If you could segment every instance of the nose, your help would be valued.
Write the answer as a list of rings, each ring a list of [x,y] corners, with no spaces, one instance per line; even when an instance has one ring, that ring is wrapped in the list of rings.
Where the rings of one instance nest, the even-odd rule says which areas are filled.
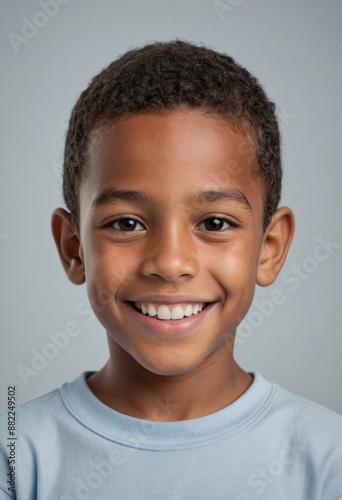
[[[196,276],[199,270],[199,266],[198,253],[192,235],[186,234],[184,228],[170,228],[160,232],[157,237],[151,239],[147,248],[145,248],[146,253],[141,265],[141,271],[144,276],[156,278],[160,278],[168,282],[173,282],[181,278],[185,279]]]

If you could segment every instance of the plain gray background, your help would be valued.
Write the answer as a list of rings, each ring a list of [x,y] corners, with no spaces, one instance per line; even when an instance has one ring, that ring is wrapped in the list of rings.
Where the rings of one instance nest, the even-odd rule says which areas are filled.
[[[211,0],[116,0],[66,0],[62,1],[10,0],[1,4],[0,26],[1,32],[1,199],[0,222],[1,282],[1,344],[0,355],[1,377],[0,412],[6,409],[7,385],[17,385],[18,403],[40,395],[76,377],[81,371],[99,369],[107,359],[107,347],[104,329],[89,312],[85,288],[72,285],[64,275],[50,231],[51,212],[62,205],[60,174],[65,134],[72,106],[91,78],[116,57],[129,49],[155,40],[186,39],[228,53],[257,76],[277,106],[283,137],[284,186],[282,204],[290,205],[296,215],[296,234],[286,263],[278,280],[272,287],[256,290],[255,301],[243,323],[236,347],[236,359],[247,370],[256,371],[287,389],[342,413],[342,389],[341,266],[342,244],[341,203],[342,3],[337,0],[224,0],[218,3]],[[72,334],[58,347],[51,341],[68,328]]]

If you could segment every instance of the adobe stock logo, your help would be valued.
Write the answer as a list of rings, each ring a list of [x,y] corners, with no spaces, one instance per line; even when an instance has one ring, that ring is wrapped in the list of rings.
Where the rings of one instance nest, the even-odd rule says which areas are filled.
[[[129,280],[127,279],[122,282],[113,274],[105,288],[98,289],[95,294],[90,294],[87,301],[80,302],[76,307],[75,312],[78,318],[74,320],[66,322],[64,329],[58,331],[54,333],[50,331],[46,336],[50,339],[42,346],[30,349],[31,355],[31,360],[25,364],[18,364],[17,369],[24,384],[27,386],[31,378],[35,378],[41,374],[50,364],[53,361],[70,345],[72,345],[72,339],[81,336],[82,332],[82,323],[88,324],[94,320],[97,313],[101,313],[105,308],[111,304],[114,299],[116,291],[119,286],[125,286]],[[78,319],[82,317],[82,322]]]
[[[39,30],[47,25],[50,19],[55,17],[60,12],[60,6],[69,4],[70,0],[39,0],[38,3],[42,10],[37,10],[33,15],[31,19],[24,17],[21,18],[23,24],[22,25],[20,34],[13,32],[7,34],[8,39],[14,52],[18,53],[21,45],[25,45],[38,34]]]
[[[283,272],[280,281],[289,288],[292,293],[299,289],[303,282],[309,280],[311,275],[317,271],[323,262],[327,261],[341,244],[333,241],[330,234],[324,239],[320,237],[315,238],[318,244],[314,249],[311,255],[304,258],[300,264],[294,264]],[[237,332],[236,339],[236,343],[241,344],[247,339],[251,337],[255,329],[263,325],[265,318],[271,317],[277,307],[285,302],[287,298],[286,291],[280,288],[276,288],[271,291],[269,297],[260,301],[254,300],[250,310],[239,326]]]
[[[244,0],[223,0],[225,1],[218,0],[214,0],[212,4],[217,14],[221,21],[225,20],[224,19],[224,15],[228,12],[233,13],[236,8],[242,4]]]
[[[260,467],[247,478],[246,488],[237,495],[234,500],[251,500],[256,498],[256,495],[261,498],[270,498],[269,494],[265,496],[265,491],[274,487],[277,491],[276,483],[278,482],[278,478],[284,474],[288,475],[292,465],[301,455],[305,448],[303,444],[297,447],[292,445],[290,442],[284,441],[282,444],[282,448],[276,452],[274,458],[269,463],[260,465]],[[276,498],[273,495],[272,498]]]
[[[63,331],[59,331],[55,333],[49,332],[48,336],[51,342],[45,343],[40,352],[36,348],[31,349],[32,356],[30,366],[19,364],[17,367],[19,373],[25,385],[28,385],[29,378],[33,376],[35,377],[44,370],[48,366],[49,362],[57,357],[60,351],[65,349],[70,344],[70,338],[76,337],[81,333],[81,329],[76,322],[72,321],[67,322]]]

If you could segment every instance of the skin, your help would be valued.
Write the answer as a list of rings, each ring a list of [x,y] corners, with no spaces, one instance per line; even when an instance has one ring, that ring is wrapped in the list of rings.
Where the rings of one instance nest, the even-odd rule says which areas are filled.
[[[233,131],[221,117],[205,115],[199,111],[180,110],[136,115],[113,123],[101,136],[101,140],[89,143],[89,173],[80,188],[80,228],[75,228],[69,213],[61,208],[55,210],[52,219],[52,229],[61,260],[70,280],[78,285],[86,281],[89,299],[95,313],[107,332],[110,356],[106,366],[86,380],[89,387],[102,402],[120,412],[139,418],[162,421],[172,421],[201,417],[227,406],[243,394],[252,382],[252,377],[238,366],[233,357],[233,346],[236,329],[251,305],[256,284],[267,286],[275,280],[284,262],[294,232],[294,219],[290,209],[284,206],[276,211],[267,229],[263,231],[263,183],[251,171],[257,167],[256,160],[250,152],[251,137]],[[154,320],[152,329],[130,305],[130,301],[146,299],[150,302],[210,303],[210,307],[200,313],[195,322]],[[95,201],[107,189],[144,193],[145,199],[114,198],[96,206]],[[201,199],[198,194],[206,191],[227,191],[234,196],[217,199]],[[174,324],[182,322],[185,326],[176,330]]]

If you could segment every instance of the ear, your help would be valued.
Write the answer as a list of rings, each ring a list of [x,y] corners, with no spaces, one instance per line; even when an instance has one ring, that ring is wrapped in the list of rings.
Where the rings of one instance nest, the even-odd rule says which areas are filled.
[[[259,259],[256,283],[261,286],[267,286],[273,283],[277,277],[285,261],[294,233],[294,218],[293,213],[289,207],[282,207],[274,213],[268,226],[265,231],[259,254]]]
[[[62,208],[57,208],[53,213],[51,223],[51,227],[53,235],[62,264],[68,277],[72,283],[79,285],[85,283],[85,271],[83,262],[81,245],[78,232],[72,220],[71,214]]]

